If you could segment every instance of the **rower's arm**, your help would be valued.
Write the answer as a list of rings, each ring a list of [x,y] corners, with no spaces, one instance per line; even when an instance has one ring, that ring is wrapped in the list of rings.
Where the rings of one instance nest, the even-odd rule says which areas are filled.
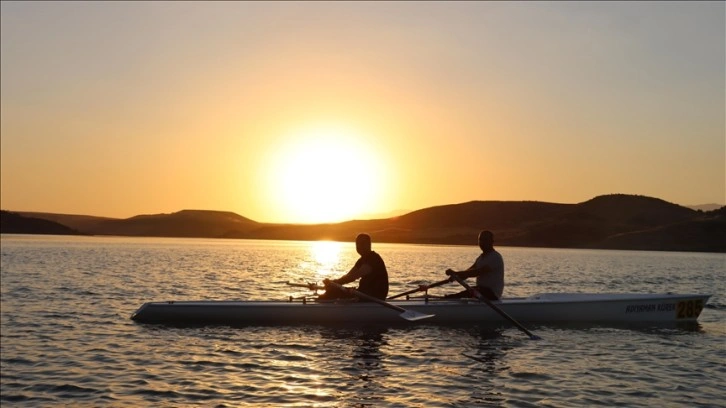
[[[469,277],[476,277],[490,272],[491,268],[487,265],[484,266],[479,268],[475,268],[464,271],[464,276],[468,278]]]
[[[480,276],[491,271],[491,268],[487,265],[479,268],[475,268],[473,264],[469,269],[463,271],[459,271],[447,270],[447,276],[449,271],[456,274],[463,279]]]
[[[372,269],[369,265],[364,264],[357,268],[353,268],[345,275],[335,280],[338,283],[342,285],[352,282],[370,273]]]

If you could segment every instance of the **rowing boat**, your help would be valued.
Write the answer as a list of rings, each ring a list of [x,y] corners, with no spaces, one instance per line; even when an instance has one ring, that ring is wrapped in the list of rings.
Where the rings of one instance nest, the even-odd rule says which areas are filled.
[[[416,324],[447,325],[507,322],[504,318],[487,305],[475,299],[442,300],[425,297],[420,299],[394,300],[388,302],[401,309],[434,316],[416,323],[401,319],[397,313],[376,303],[348,301],[321,302],[295,299],[284,301],[171,301],[147,302],[134,312],[131,318],[139,323],[259,325],[293,325],[306,324],[321,325],[360,324]],[[597,294],[575,293],[544,293],[528,297],[503,299],[492,303],[518,321],[538,323],[661,323],[696,322],[710,295],[692,294]]]

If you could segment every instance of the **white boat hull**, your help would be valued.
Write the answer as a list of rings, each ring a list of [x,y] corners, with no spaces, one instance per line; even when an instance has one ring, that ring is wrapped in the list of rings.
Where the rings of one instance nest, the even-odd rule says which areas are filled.
[[[132,316],[133,320],[144,323],[253,325],[295,325],[302,324],[325,325],[358,324],[422,324],[445,325],[507,322],[504,318],[485,304],[475,300],[464,299],[460,300],[409,300],[388,302],[404,309],[435,316],[418,322],[410,322],[402,318],[397,311],[375,303],[353,302],[327,303],[292,301],[183,301],[151,302],[143,304]],[[688,294],[583,294],[549,293],[523,298],[511,298],[492,302],[518,322],[549,323],[625,323],[646,322],[661,323],[696,322],[710,295]]]

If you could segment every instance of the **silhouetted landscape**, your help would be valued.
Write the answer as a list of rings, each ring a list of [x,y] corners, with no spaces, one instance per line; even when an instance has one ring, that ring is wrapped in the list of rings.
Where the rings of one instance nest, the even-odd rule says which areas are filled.
[[[184,210],[169,214],[140,215],[125,219],[63,214],[2,211],[0,232],[28,234],[70,234],[158,237],[194,237],[243,239],[352,241],[358,232],[368,232],[376,242],[457,245],[475,245],[478,232],[484,228],[495,232],[495,245],[509,246],[713,252],[726,252],[726,206],[710,211],[696,210],[646,196],[614,194],[599,196],[579,204],[564,204],[530,201],[479,201],[431,207],[411,212],[397,217],[315,225],[260,223],[231,212],[203,210]]]
[[[7,233],[29,234],[52,235],[81,235],[82,233],[65,225],[39,217],[25,216],[16,213],[2,210],[0,213],[0,233]]]

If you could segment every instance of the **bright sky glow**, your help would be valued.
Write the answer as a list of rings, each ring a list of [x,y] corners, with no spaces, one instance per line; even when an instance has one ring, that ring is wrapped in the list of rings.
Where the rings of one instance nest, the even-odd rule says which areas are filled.
[[[726,2],[23,2],[0,2],[0,197],[2,209],[119,217],[197,209],[231,211],[260,222],[331,222],[475,200],[531,200],[576,204],[602,194],[620,193],[646,195],[685,205],[726,202]]]
[[[364,140],[348,131],[339,129],[322,127],[299,131],[278,145],[274,146],[271,155],[272,159],[260,168],[260,174],[267,174],[269,178],[265,184],[268,190],[270,204],[295,219],[310,223],[351,220],[363,213],[368,209],[380,205],[381,192],[385,187],[386,173],[381,156],[377,156],[368,151]]]

